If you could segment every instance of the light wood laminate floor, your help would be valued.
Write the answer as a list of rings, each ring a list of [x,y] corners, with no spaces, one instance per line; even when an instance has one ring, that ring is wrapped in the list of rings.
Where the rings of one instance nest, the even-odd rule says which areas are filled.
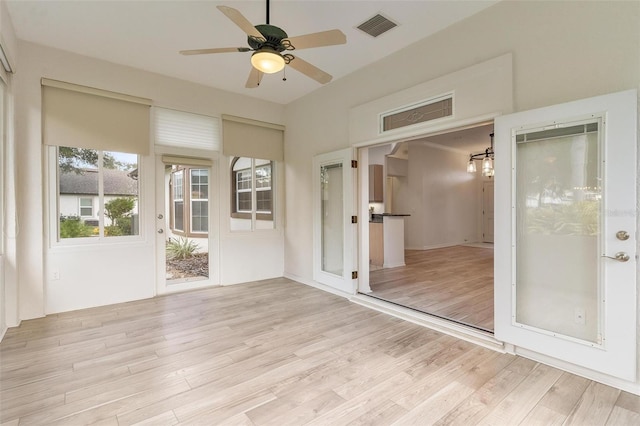
[[[429,250],[405,250],[405,267],[371,270],[370,275],[370,286],[372,290],[372,296],[427,313],[435,315],[492,332],[494,327],[493,290],[494,282],[493,259],[493,248],[488,248],[465,246],[456,246]]]
[[[259,282],[188,292],[117,305],[60,314],[23,322],[19,328],[10,329],[0,347],[0,423],[4,425],[175,425],[446,425],[554,425],[623,425],[640,424],[640,399],[630,394],[526,359],[499,353],[363,307],[336,296],[283,278]]]

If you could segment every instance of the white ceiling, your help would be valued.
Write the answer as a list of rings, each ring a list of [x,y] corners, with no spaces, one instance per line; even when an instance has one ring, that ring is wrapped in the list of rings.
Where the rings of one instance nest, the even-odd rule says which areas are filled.
[[[426,142],[430,144],[434,144],[464,152],[469,154],[482,152],[491,145],[491,141],[490,134],[493,133],[493,123],[461,130],[455,131],[434,136],[430,136],[419,140],[422,142]]]
[[[448,149],[452,149],[465,154],[475,154],[484,152],[491,144],[491,139],[490,134],[493,133],[494,125],[491,123],[465,129],[449,131],[438,135],[419,138],[411,141],[403,142],[394,147],[392,156],[407,159],[409,156],[409,145],[418,144],[426,144],[430,146],[436,145]],[[373,149],[381,149],[384,156],[395,144],[390,144],[372,148]]]
[[[8,8],[18,38],[24,40],[213,87],[279,103],[286,104],[319,88],[320,84],[287,67],[285,83],[281,74],[266,75],[258,89],[248,89],[244,87],[250,68],[250,53],[231,53],[196,56],[181,56],[179,50],[215,47],[243,47],[247,45],[245,34],[215,8],[218,4],[236,8],[253,24],[265,23],[265,1],[242,0],[224,1],[155,0],[135,1],[49,0],[43,1],[7,0]],[[456,1],[347,0],[343,1],[313,0],[271,0],[270,23],[284,29],[290,36],[294,36],[337,28],[346,34],[348,44],[295,51],[296,55],[333,75],[335,80],[357,70],[494,4],[496,0]],[[375,39],[354,28],[378,12],[398,23],[397,27]]]

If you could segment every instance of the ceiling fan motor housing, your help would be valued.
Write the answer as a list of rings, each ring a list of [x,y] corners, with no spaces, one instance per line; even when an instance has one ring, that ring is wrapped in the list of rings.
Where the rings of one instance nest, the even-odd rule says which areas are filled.
[[[287,33],[279,27],[267,24],[255,25],[255,28],[264,36],[264,41],[251,36],[248,37],[248,45],[254,50],[259,50],[264,47],[267,47],[279,52],[287,50],[292,50],[291,44],[286,42],[285,43],[281,42],[288,37]]]

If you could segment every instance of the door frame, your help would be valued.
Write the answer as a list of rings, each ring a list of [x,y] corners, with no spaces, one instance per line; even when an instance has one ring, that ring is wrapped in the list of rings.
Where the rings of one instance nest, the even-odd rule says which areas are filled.
[[[218,156],[194,150],[185,150],[180,154],[175,154],[172,149],[167,152],[156,152],[155,161],[155,188],[154,225],[156,241],[156,294],[166,294],[220,285],[220,264],[219,257],[220,235],[219,212],[220,207],[219,196],[220,181],[219,176],[219,160]],[[163,155],[184,159],[184,164],[189,165],[189,160],[206,160],[212,164],[207,166],[198,166],[209,170],[208,201],[209,210],[208,237],[209,276],[207,279],[187,280],[167,285],[166,276],[166,261],[165,238],[167,230],[170,226],[170,218],[166,213],[166,206],[169,201],[165,198],[166,191],[165,186]]]
[[[369,160],[368,149],[363,149],[382,145],[414,141],[415,140],[449,133],[494,123],[496,117],[500,116],[500,113],[493,113],[469,119],[459,120],[452,120],[433,129],[424,129],[414,132],[409,136],[361,142],[352,146],[357,149],[358,167],[358,181],[357,214],[359,218],[358,231],[358,275],[359,279],[357,289],[358,293],[366,294],[371,292],[369,281],[369,224],[367,219],[369,214],[368,187],[368,170]],[[474,330],[468,327],[470,331]]]

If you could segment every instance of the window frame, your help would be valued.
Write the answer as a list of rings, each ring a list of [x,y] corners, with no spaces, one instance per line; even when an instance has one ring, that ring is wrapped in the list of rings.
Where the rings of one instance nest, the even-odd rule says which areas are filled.
[[[175,170],[171,170],[171,176],[170,195],[169,193],[171,207],[170,211],[171,215],[170,225],[170,229],[172,233],[179,236],[199,238],[204,238],[208,237],[210,227],[211,213],[210,209],[211,171],[211,167],[195,166],[185,166],[175,164]],[[206,199],[194,199],[191,197],[192,185],[192,170],[207,170],[207,182]],[[193,201],[207,201],[207,231],[193,231],[193,210],[192,206]],[[175,201],[179,201],[183,203],[182,213],[183,213],[183,229],[176,229],[175,224]],[[181,184],[182,199],[175,199],[175,176],[178,172],[182,174],[182,186]]]
[[[190,190],[189,195],[189,228],[191,234],[204,235],[208,235],[209,223],[209,185],[210,187],[209,177],[210,173],[208,168],[189,168],[189,186]],[[197,231],[193,229],[194,217],[194,202],[205,202],[207,207],[207,213],[206,217],[207,231]],[[206,185],[206,198],[193,198],[194,189],[193,188],[194,184],[193,179],[193,171],[206,171],[207,183],[203,185],[201,181],[196,184],[201,188]],[[202,218],[206,216],[198,216]]]
[[[79,212],[78,217],[82,218],[87,217],[94,217],[94,208],[93,197],[87,197],[79,196],[78,198],[78,202]],[[82,214],[83,209],[90,209],[91,213],[87,215],[86,214]],[[89,200],[90,204],[89,206],[85,205],[83,206],[82,200]]]
[[[105,228],[106,228],[104,210],[105,199],[103,178],[104,162],[104,152],[121,152],[110,150],[97,150],[90,148],[98,152],[98,164],[97,169],[99,174],[98,181],[98,213],[99,231],[98,235],[86,237],[78,237],[60,238],[60,183],[59,148],[66,146],[57,146],[49,145],[48,150],[48,159],[46,169],[46,174],[49,180],[47,202],[50,211],[47,231],[50,246],[105,245],[125,242],[135,242],[144,240],[144,198],[142,181],[138,179],[138,193],[136,197],[136,202],[138,222],[138,233],[133,235],[106,235]],[[138,177],[144,172],[143,156],[138,153],[123,153],[137,156]],[[78,198],[90,198],[85,195],[78,194]],[[92,209],[96,209],[95,202]]]
[[[174,233],[179,234],[185,234],[185,228],[184,223],[186,215],[185,213],[184,186],[184,169],[179,168],[176,170],[171,172],[171,191],[170,195],[171,201],[171,229]],[[182,202],[182,229],[176,227],[176,203]],[[180,188],[181,192],[181,197],[176,199],[177,188]],[[176,181],[178,176],[182,177],[181,178],[181,185],[177,185]]]
[[[272,160],[258,159],[250,157],[233,157],[230,164],[231,186],[230,184],[231,202],[231,208],[230,217],[241,219],[252,219],[255,212],[255,220],[274,221],[274,209],[276,202],[274,194],[274,172],[276,162]],[[271,212],[258,211],[258,205],[257,192],[271,192]],[[267,187],[259,187],[257,175],[256,171],[261,168],[270,167],[269,179],[271,185]],[[238,205],[239,201],[238,192],[251,192],[251,211],[240,210]],[[250,169],[251,184],[249,189],[238,190],[238,175]],[[251,167],[245,168],[238,170],[233,170],[236,164],[241,158],[245,158],[251,160]],[[256,166],[256,160],[261,160],[268,161],[268,163],[262,164]]]

